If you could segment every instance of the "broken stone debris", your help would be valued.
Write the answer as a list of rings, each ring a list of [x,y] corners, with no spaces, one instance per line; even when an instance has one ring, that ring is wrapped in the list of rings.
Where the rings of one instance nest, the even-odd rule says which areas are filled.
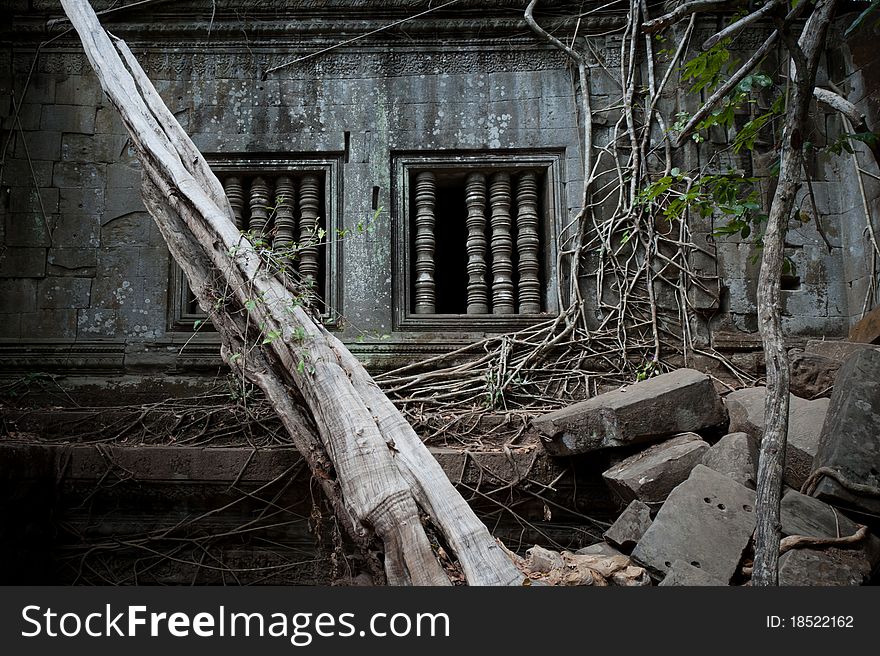
[[[841,361],[814,353],[800,352],[791,355],[789,364],[790,370],[790,393],[805,399],[812,399],[830,396],[836,376],[841,366]]]
[[[725,436],[703,454],[702,464],[731,478],[741,484],[751,489],[756,489],[758,456],[756,443],[749,435],[743,432],[735,432]]]
[[[868,581],[871,573],[870,564],[861,552],[848,549],[826,548],[822,549],[794,549],[783,554],[779,561],[779,586],[837,586],[862,585]]]
[[[659,586],[724,586],[726,583],[716,578],[711,574],[682,560],[674,560],[667,574]]]
[[[869,489],[860,491],[844,484],[830,476],[822,477],[815,489],[814,496],[833,504],[852,508],[876,515],[880,513],[880,349],[863,349],[854,353],[846,360],[839,373],[830,402],[812,469],[827,468],[835,471],[841,479]]]
[[[604,555],[609,556],[618,555],[622,555],[622,552],[605,542],[599,542],[599,543],[578,549],[575,553],[578,555]]]
[[[657,437],[672,421],[658,420],[662,428],[653,432],[645,425],[670,410],[671,398],[694,404],[696,377],[687,370],[677,379],[688,393],[671,392],[672,377],[651,391],[637,384],[534,420],[550,455],[565,455],[644,443],[643,451],[627,457],[602,474],[610,489],[630,504],[603,536],[605,541],[571,554],[594,558],[614,558],[632,550],[632,560],[663,581],[661,585],[727,585],[737,574],[754,530],[758,445],[763,435],[763,419],[766,390],[762,387],[739,390],[725,398],[730,418],[729,433],[711,447],[696,433]],[[819,351],[814,359],[827,373],[812,378],[815,389],[829,381],[834,365],[818,359],[834,360],[840,353],[849,357],[839,372],[831,399],[809,400],[792,395],[784,481],[799,488],[818,466],[832,467],[857,485],[877,489],[880,451],[880,348],[829,342],[811,342],[808,347]],[[848,585],[865,583],[880,564],[880,539],[868,533],[866,540],[844,547],[795,547],[780,559],[780,583],[784,585]],[[781,501],[783,534],[831,539],[855,534],[861,527],[832,505],[790,489]],[[880,502],[880,495],[856,494],[826,477],[817,483],[832,504],[863,510],[872,502]],[[579,576],[561,553],[568,574],[560,575],[559,561],[554,559],[557,580],[571,582]],[[714,430],[725,425],[712,410],[699,422]],[[596,586],[613,582],[605,577],[591,579]],[[652,522],[649,511],[662,504]]]
[[[736,571],[755,528],[755,492],[722,474],[702,465],[696,465],[687,480],[674,489],[633,551],[633,559],[655,574],[666,575],[674,561],[680,559],[705,571],[727,585]]]
[[[607,542],[625,552],[630,552],[651,524],[650,507],[638,500],[633,500],[615,522],[603,535]]]
[[[834,507],[818,499],[800,493],[794,490],[788,490],[783,497],[781,503],[781,523],[783,535],[788,536],[800,535],[821,538],[834,538],[850,536],[857,532],[860,526]],[[848,548],[849,550],[862,552],[872,568],[880,564],[880,538],[869,533],[865,540]]]
[[[693,369],[679,369],[674,371],[609,392],[544,415],[533,420],[532,424],[538,432],[547,451],[553,455],[561,456],[580,454],[602,449],[658,441],[676,433],[692,432],[724,426],[726,419],[725,409],[709,376]]]
[[[603,473],[603,477],[611,489],[625,502],[637,499],[646,503],[655,503],[664,501],[671,491],[689,476],[690,472],[696,464],[700,463],[709,445],[694,433],[686,433],[652,446],[639,453],[625,459]]]
[[[829,399],[822,398],[811,401],[790,395],[789,421],[788,436],[783,477],[786,484],[799,490],[809,476],[813,468],[813,460],[816,455],[822,426],[829,404]],[[755,387],[737,390],[729,394],[724,401],[728,409],[730,420],[729,431],[734,432],[744,432],[749,434],[759,445],[764,433],[764,412],[766,393],[766,387]]]

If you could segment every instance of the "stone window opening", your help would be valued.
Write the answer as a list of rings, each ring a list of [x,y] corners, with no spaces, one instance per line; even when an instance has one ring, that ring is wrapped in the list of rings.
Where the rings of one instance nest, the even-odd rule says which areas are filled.
[[[462,329],[477,326],[490,330],[501,329],[542,319],[558,311],[555,290],[556,181],[558,161],[518,157],[442,157],[434,158],[402,158],[398,164],[399,198],[399,254],[397,259],[398,327],[458,326]]]
[[[272,264],[311,288],[317,305],[327,323],[332,323],[331,311],[337,301],[336,276],[331,264],[335,259],[336,240],[328,237],[336,232],[336,202],[333,193],[336,162],[331,160],[316,162],[303,162],[259,160],[213,162],[212,169],[220,180],[232,208],[236,227],[251,239],[256,248],[272,248]],[[172,262],[172,329],[190,331],[202,325],[206,317],[178,266]]]

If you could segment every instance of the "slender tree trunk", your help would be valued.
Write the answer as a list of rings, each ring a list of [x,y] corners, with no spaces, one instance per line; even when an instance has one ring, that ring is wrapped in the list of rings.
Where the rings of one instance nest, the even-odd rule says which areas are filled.
[[[780,503],[783,467],[787,438],[789,402],[789,366],[780,320],[780,278],[783,268],[785,235],[802,168],[804,130],[815,85],[816,70],[824,48],[826,34],[836,0],[818,0],[804,28],[798,44],[789,44],[794,63],[791,89],[783,132],[780,171],[763,241],[763,249],[757,293],[759,325],[762,337],[767,371],[767,388],[764,429],[759,459],[756,514],[758,519],[755,540],[755,562],[752,577],[752,585],[777,585],[780,541]]]
[[[144,198],[172,253],[186,275],[203,310],[207,312],[223,340],[222,355],[227,363],[262,389],[323,488],[342,523],[361,546],[368,545],[373,534],[382,542],[388,583],[449,585],[449,580],[433,552],[419,517],[420,506],[449,542],[470,584],[519,584],[523,578],[464,501],[406,421],[344,345],[294,301],[295,290],[272,271],[234,226],[232,211],[217,178],[159,96],[127,46],[105,33],[87,0],[61,0],[66,13],[81,39],[86,53],[108,98],[120,113],[145,171]]]

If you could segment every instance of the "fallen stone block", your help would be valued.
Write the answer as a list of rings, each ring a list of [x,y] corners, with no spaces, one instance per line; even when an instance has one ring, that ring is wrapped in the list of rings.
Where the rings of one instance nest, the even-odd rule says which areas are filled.
[[[728,585],[704,570],[681,560],[674,560],[666,576],[658,586],[722,586]]]
[[[758,455],[756,442],[745,432],[736,432],[725,436],[703,454],[702,464],[731,478],[741,484],[751,489],[756,489]]]
[[[807,399],[830,397],[834,382],[841,365],[841,361],[813,353],[802,352],[794,354],[790,357],[790,392],[796,396]]]
[[[603,478],[612,490],[625,502],[638,499],[646,503],[663,502],[672,490],[688,477],[693,467],[701,461],[709,445],[694,433],[686,433],[652,446],[618,463],[603,473]]]
[[[738,566],[744,551],[755,529],[755,493],[728,477],[702,465],[697,465],[687,480],[673,490],[633,552],[632,558],[660,577],[667,573],[675,560],[681,559],[706,572],[724,584],[729,583]]]
[[[845,586],[862,585],[868,581],[871,573],[870,564],[862,552],[856,550],[832,548],[822,549],[794,549],[782,555],[779,561],[779,586]]]
[[[858,342],[873,344],[880,344],[880,305],[872,310],[852,327],[849,334],[849,341]]]
[[[859,530],[858,525],[835,508],[820,500],[800,493],[794,490],[788,490],[783,497],[781,503],[781,520],[782,532],[784,536],[800,535],[821,538],[833,538],[851,536]],[[862,543],[852,546],[849,550],[862,551],[868,559],[872,568],[880,564],[880,538],[869,533]]]
[[[819,442],[818,449],[813,465],[813,469],[830,468],[846,481],[880,490],[880,350],[866,349],[855,353],[846,360],[839,373]],[[819,481],[812,495],[835,505],[842,505],[876,515],[880,513],[880,496],[852,491],[830,476],[824,476]]]
[[[638,500],[633,500],[615,522],[603,535],[607,542],[625,552],[630,552],[651,524],[650,509],[646,504]]]
[[[880,349],[880,346],[842,340],[808,340],[805,349],[805,353],[820,355],[842,363],[855,352],[866,349]]]
[[[691,369],[679,369],[674,371],[603,394],[536,418],[532,422],[548,452],[557,456],[567,456],[606,448],[658,441],[671,435],[720,427],[726,423],[726,412],[709,376]]]
[[[788,437],[784,469],[784,482],[794,488],[799,489],[810,475],[818,447],[820,433],[829,405],[829,399],[823,398],[810,401],[790,394],[789,421]],[[764,433],[764,407],[766,392],[766,387],[753,387],[733,391],[725,399],[730,418],[730,432],[747,432],[759,445]]]
[[[574,553],[577,555],[602,555],[607,556],[624,555],[621,551],[610,545],[605,542],[601,542],[579,549]]]

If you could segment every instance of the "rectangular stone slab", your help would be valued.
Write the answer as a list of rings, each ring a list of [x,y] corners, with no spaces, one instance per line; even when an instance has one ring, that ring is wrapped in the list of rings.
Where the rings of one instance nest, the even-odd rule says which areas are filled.
[[[676,560],[682,560],[703,570],[725,584],[729,583],[738,566],[744,551],[755,529],[755,493],[726,476],[702,465],[697,465],[687,480],[673,490],[633,552],[632,558],[656,574],[665,575]]]
[[[633,500],[615,522],[603,535],[606,541],[615,547],[628,552],[636,545],[652,522],[650,515],[650,508],[644,503],[638,500]]]
[[[538,432],[547,451],[553,455],[562,456],[579,454],[606,448],[657,441],[674,434],[708,429],[723,425],[727,419],[726,412],[709,376],[693,369],[679,369],[674,371],[609,392],[544,415],[533,420],[532,424]]]
[[[855,353],[847,359],[839,372],[821,434],[812,469],[827,467],[836,471],[845,479],[854,483],[880,488],[880,350],[866,349]],[[880,496],[855,493],[843,487],[830,476],[821,478],[813,496],[835,505],[842,505],[873,514],[880,514]]]
[[[625,502],[637,499],[646,503],[656,503],[664,501],[672,490],[687,478],[695,465],[701,462],[710,446],[695,433],[685,433],[649,447],[643,451],[627,458],[605,471],[602,475],[609,487]]]
[[[790,394],[788,435],[784,467],[784,483],[799,490],[812,471],[813,460],[817,452],[821,429],[829,406],[829,399],[823,398],[807,400]],[[729,431],[734,432],[745,432],[760,444],[764,431],[764,408],[766,393],[766,387],[752,387],[734,391],[725,397],[724,402],[728,409],[730,420]]]

